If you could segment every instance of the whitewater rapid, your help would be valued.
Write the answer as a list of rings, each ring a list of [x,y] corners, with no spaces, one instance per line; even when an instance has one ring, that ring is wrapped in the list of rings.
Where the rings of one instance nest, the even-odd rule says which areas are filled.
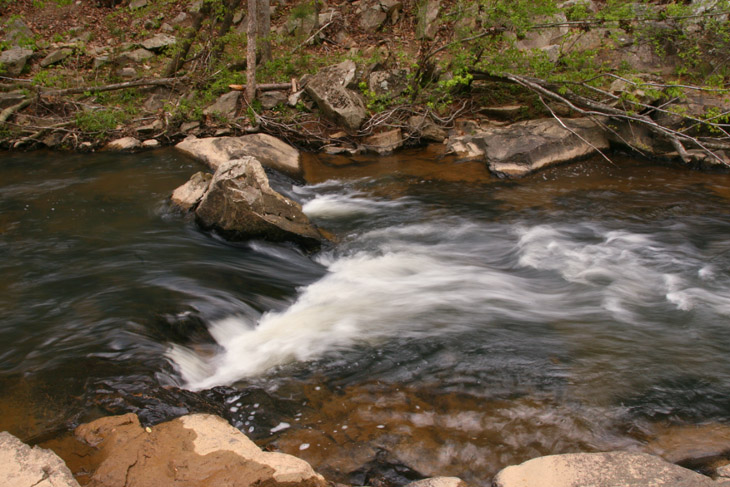
[[[182,345],[171,345],[167,354],[188,389],[201,390],[260,375],[285,364],[314,360],[361,347],[375,347],[392,339],[420,339],[498,327],[502,324],[601,323],[620,331],[660,327],[664,314],[689,313],[699,308],[724,316],[730,315],[730,294],[727,275],[717,273],[713,263],[698,256],[699,251],[690,244],[671,241],[672,228],[666,228],[666,237],[593,221],[562,223],[493,221],[444,212],[429,214],[419,201],[407,198],[379,199],[333,184],[303,191],[309,200],[303,207],[309,217],[326,228],[333,226],[345,231],[338,249],[315,257],[327,270],[321,279],[299,289],[297,298],[284,310],[234,315],[212,322],[208,330],[219,346],[213,356]],[[368,225],[353,224],[366,217]],[[645,316],[657,316],[657,324]]]

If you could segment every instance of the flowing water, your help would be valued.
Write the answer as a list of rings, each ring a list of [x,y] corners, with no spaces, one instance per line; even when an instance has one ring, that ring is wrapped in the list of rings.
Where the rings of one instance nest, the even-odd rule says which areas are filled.
[[[495,180],[477,163],[460,164],[422,150],[389,157],[307,157],[304,185],[271,174],[274,187],[299,201],[313,221],[334,234],[338,242],[311,256],[292,246],[257,241],[233,244],[198,229],[190,217],[178,212],[166,201],[171,191],[203,167],[169,150],[139,154],[4,154],[0,165],[0,426],[33,443],[47,440],[102,414],[135,412],[151,424],[193,411],[217,412],[266,447],[300,455],[333,480],[365,483],[374,469],[389,469],[395,481],[420,475],[456,475],[483,486],[499,468],[543,454],[614,449],[647,450],[659,429],[677,425],[704,425],[722,429],[730,420],[730,177],[618,158],[615,165],[597,160],[551,169],[516,182]]]

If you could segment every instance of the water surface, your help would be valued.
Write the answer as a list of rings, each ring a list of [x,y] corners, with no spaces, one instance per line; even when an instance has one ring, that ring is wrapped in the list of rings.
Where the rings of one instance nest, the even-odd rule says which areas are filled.
[[[302,456],[334,481],[365,481],[371,465],[404,464],[424,475],[456,475],[483,486],[499,468],[543,454],[614,449],[646,449],[658,429],[673,425],[724,424],[730,421],[730,211],[730,176],[696,172],[620,158],[612,165],[598,159],[548,170],[519,181],[494,180],[478,163],[460,164],[429,152],[409,152],[386,158],[307,158],[307,185],[272,174],[274,187],[301,202],[311,219],[337,236],[337,244],[311,256],[290,245],[257,241],[232,244],[198,229],[192,219],[170,207],[167,196],[201,166],[168,150],[134,155],[6,154],[0,164],[0,402],[0,426],[30,441],[43,441],[98,415],[134,411],[150,424],[195,410],[219,413],[262,444]]]

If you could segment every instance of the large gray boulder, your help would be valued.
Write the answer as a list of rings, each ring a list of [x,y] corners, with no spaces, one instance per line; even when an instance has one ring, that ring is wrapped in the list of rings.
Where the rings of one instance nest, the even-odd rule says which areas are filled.
[[[264,166],[274,169],[291,176],[297,176],[301,173],[300,154],[298,150],[275,137],[265,134],[251,134],[238,137],[220,137],[202,138],[188,137],[176,145],[176,149],[190,156],[216,170],[220,165],[229,160],[249,156],[255,157]]]
[[[305,88],[306,92],[316,103],[325,116],[334,122],[340,124],[342,128],[351,133],[356,132],[368,116],[364,103],[358,94],[346,88],[354,78],[357,68],[354,62],[348,60],[336,65],[329,66],[321,70],[315,75],[307,79]]]
[[[29,49],[19,48],[13,48],[0,53],[0,66],[4,69],[5,75],[13,77],[20,75],[27,62],[33,56],[33,51]]]
[[[426,40],[430,40],[434,39],[439,27],[438,18],[439,20],[440,0],[421,0],[417,15],[418,15],[416,30],[416,35],[418,39]]]
[[[195,210],[196,219],[203,228],[216,230],[229,240],[243,240],[257,238],[273,241],[293,241],[308,250],[318,250],[324,238],[303,213],[299,204],[283,196],[272,189],[263,168],[257,159],[249,157],[224,162],[216,171],[205,194]]]
[[[91,484],[97,487],[133,486],[138,487],[160,487],[174,485],[180,487],[251,487],[255,486],[278,487],[324,487],[328,484],[307,462],[283,453],[264,452],[242,433],[217,416],[202,414],[188,415],[144,429],[134,413],[121,416],[106,417],[78,427],[75,432],[77,438],[100,451],[103,461],[93,474]]]
[[[606,453],[584,453],[557,455],[536,458],[515,466],[508,467],[499,472],[493,480],[493,487],[727,487],[730,483],[714,481],[710,478],[648,454],[625,452],[608,452]]]
[[[54,452],[36,446],[32,448],[7,432],[0,432],[0,485],[16,487],[78,487],[79,485],[66,465]]]
[[[451,138],[448,143],[448,150],[460,157],[470,160],[484,160],[492,172],[500,176],[513,177],[521,177],[545,167],[583,158],[609,148],[609,142],[602,128],[596,123],[587,119],[567,119],[560,122],[554,119],[541,119],[515,123],[507,126],[493,127],[474,134]]]

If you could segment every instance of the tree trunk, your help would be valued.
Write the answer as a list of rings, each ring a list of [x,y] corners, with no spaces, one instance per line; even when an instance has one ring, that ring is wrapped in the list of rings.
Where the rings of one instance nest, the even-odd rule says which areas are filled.
[[[248,14],[247,37],[247,71],[246,99],[249,104],[255,99],[256,85],[256,66],[257,10],[257,0],[248,0]]]
[[[268,62],[271,58],[271,43],[269,38],[270,30],[270,0],[257,0],[258,20],[257,36],[261,62],[263,63]]]

